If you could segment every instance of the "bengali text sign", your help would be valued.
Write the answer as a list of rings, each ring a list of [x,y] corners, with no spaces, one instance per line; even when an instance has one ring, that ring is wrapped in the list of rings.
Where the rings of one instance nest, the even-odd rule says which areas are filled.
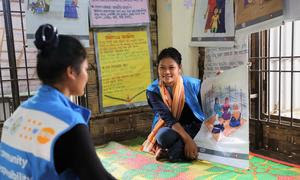
[[[123,25],[132,24],[149,23],[148,5],[148,1],[146,0],[90,0],[90,6],[91,26],[95,27],[104,26],[108,26]]]
[[[102,103],[104,108],[107,107],[146,101],[145,90],[151,82],[151,76],[150,59],[147,32],[145,31],[132,31],[128,32],[98,32],[97,37],[99,62],[101,71],[102,93]]]

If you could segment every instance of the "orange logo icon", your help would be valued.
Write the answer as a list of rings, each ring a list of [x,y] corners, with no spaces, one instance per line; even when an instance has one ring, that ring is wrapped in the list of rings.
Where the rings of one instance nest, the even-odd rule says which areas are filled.
[[[45,144],[49,142],[52,138],[54,136],[55,132],[53,128],[45,127],[47,128],[42,128],[40,132],[37,136],[37,139],[40,144]]]

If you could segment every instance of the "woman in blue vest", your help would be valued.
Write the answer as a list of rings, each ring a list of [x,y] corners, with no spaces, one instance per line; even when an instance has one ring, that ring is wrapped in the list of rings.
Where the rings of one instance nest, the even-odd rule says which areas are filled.
[[[152,131],[145,142],[143,143],[142,150],[148,152],[154,153],[157,160],[168,158],[169,161],[174,162],[190,160],[196,159],[198,155],[197,146],[193,140],[200,128],[204,119],[204,115],[202,111],[200,91],[201,81],[198,79],[181,75],[182,68],[181,61],[181,54],[174,48],[170,47],[162,50],[158,57],[158,71],[159,79],[154,81],[147,89],[146,93],[149,105],[152,107],[154,114],[154,118],[152,127]]]
[[[72,37],[64,35],[58,35],[56,28],[49,24],[44,24],[39,27],[35,35],[35,45],[38,49],[37,60],[37,73],[42,85],[34,96],[30,98],[19,106],[9,119],[5,121],[2,132],[0,148],[0,180],[9,179],[52,179],[114,179],[103,167],[96,153],[88,131],[88,123],[90,116],[90,111],[69,101],[69,95],[80,96],[84,94],[84,89],[88,79],[88,63],[86,57],[86,52],[84,48],[78,40]]]

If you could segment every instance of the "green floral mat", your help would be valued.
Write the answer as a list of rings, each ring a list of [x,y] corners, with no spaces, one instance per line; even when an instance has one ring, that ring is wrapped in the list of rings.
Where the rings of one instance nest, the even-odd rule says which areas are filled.
[[[197,180],[206,179],[220,180],[235,179],[247,180],[258,179],[271,180],[275,179],[290,180],[300,180],[300,168],[291,167],[253,156],[250,156],[250,169],[248,170],[236,168],[216,163],[212,163],[205,161],[197,161],[190,163],[178,163],[160,162],[156,161],[152,155],[139,151],[140,145],[143,140],[144,139],[139,138],[128,141],[126,141],[121,144],[115,142],[111,142],[104,146],[96,148],[97,153],[103,164],[108,171],[118,179],[126,179],[130,180],[139,179],[185,179],[189,180],[193,179]]]

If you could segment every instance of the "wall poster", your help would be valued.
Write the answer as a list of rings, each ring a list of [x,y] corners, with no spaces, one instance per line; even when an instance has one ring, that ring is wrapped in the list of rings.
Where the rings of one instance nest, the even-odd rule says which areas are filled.
[[[281,25],[283,20],[283,0],[238,0],[235,5],[236,7],[235,16],[236,14],[236,21],[235,30],[236,28],[238,34],[245,33],[250,33],[255,32],[277,26]]]
[[[34,47],[33,43],[34,39],[34,35],[39,26],[43,24],[47,23],[51,24],[57,28],[59,34],[71,35],[79,39],[85,47],[89,47],[89,33],[88,10],[88,0],[27,0],[25,4],[26,14],[26,34],[28,42],[27,42],[30,47]]]
[[[234,15],[233,0],[196,0],[194,16],[193,30],[192,31],[191,46],[212,47],[233,47],[234,43]]]
[[[284,0],[284,20],[287,21],[291,21],[300,20],[300,10],[299,1],[291,0]]]
[[[248,64],[248,37],[246,36],[236,36],[236,41],[234,47],[229,47],[209,48],[205,48],[205,52],[204,73],[204,78],[216,76],[216,72],[221,71],[225,71],[239,66],[242,65]]]
[[[145,90],[152,80],[152,65],[150,62],[150,43],[147,28],[141,28],[136,28],[132,30],[133,28],[122,31],[101,31],[95,32],[95,43],[100,83],[100,111],[108,112],[117,109],[141,105],[146,105],[147,103]]]
[[[208,78],[203,81],[201,92],[203,110],[207,118],[203,123],[200,130],[194,139],[198,147],[198,159],[216,162],[240,168],[249,168],[249,127],[248,82],[248,65],[241,65],[241,66],[228,70],[217,76],[212,78]]]
[[[90,0],[90,17],[91,27],[109,27],[121,25],[143,24],[147,24],[151,21],[149,19],[148,6],[148,0],[115,0],[111,1],[105,0]]]

